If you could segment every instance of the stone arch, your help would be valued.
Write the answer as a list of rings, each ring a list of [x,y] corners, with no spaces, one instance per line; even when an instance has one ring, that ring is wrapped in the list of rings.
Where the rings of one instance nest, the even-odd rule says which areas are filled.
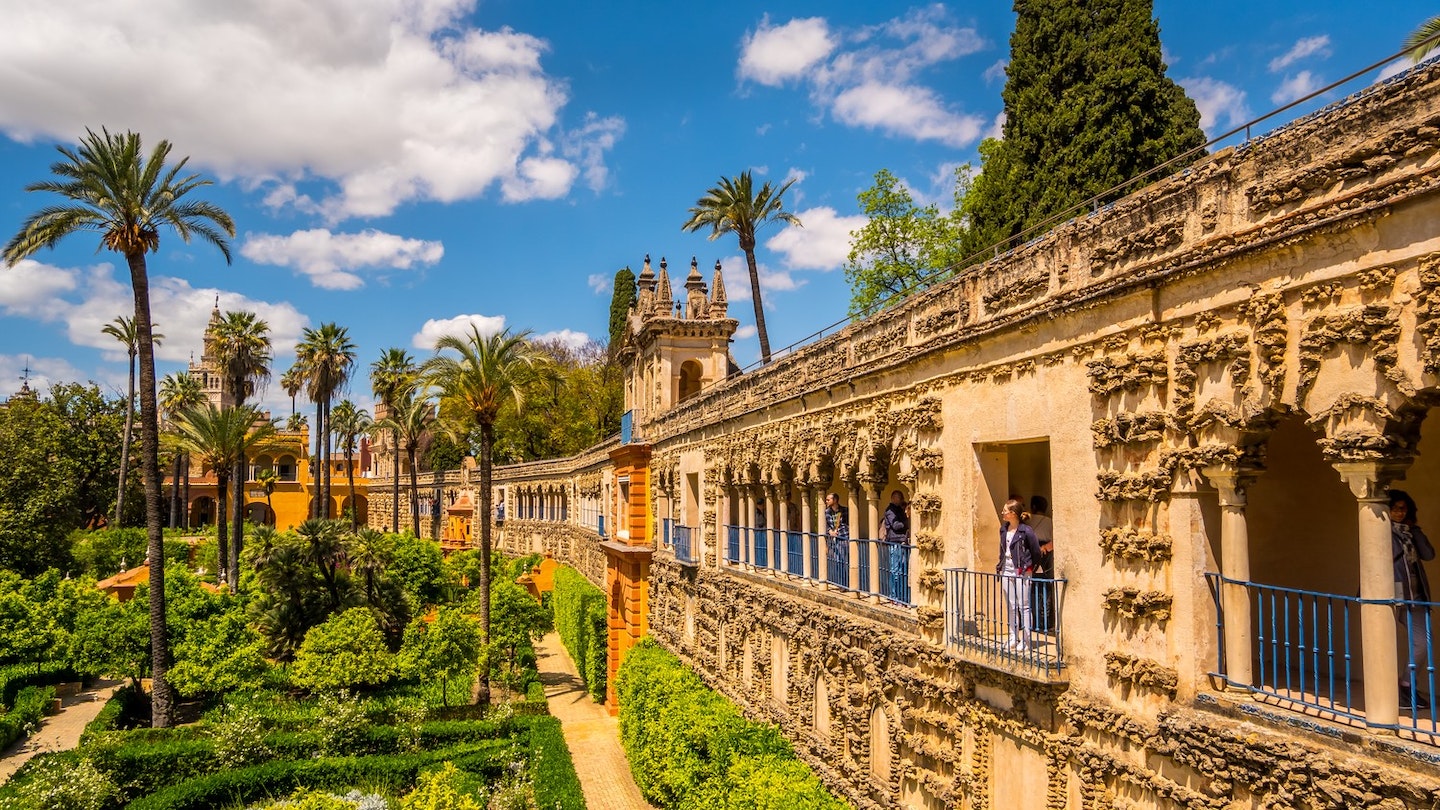
[[[770,664],[771,698],[777,706],[784,707],[788,706],[789,654],[789,648],[788,639],[778,633],[772,633],[771,638],[771,659]]]
[[[289,454],[285,454],[278,457],[275,462],[275,467],[277,475],[280,481],[285,482],[293,482],[297,480],[297,465],[295,457]]]
[[[828,681],[823,670],[817,668],[815,678],[813,714],[812,721],[816,736],[824,743],[828,744],[831,733],[831,711]]]
[[[703,382],[703,368],[697,360],[688,359],[681,364],[678,376],[678,383],[677,402],[683,402],[695,396],[700,392]]]
[[[245,512],[245,520],[258,525],[274,526],[276,522],[276,514],[265,501],[252,501],[247,504]]]
[[[368,498],[364,495],[356,493],[345,497],[340,511],[340,515],[344,516],[347,510],[354,508],[356,520],[361,524],[366,524],[368,517]]]
[[[190,518],[188,526],[196,527],[214,524],[216,507],[214,498],[203,495],[192,499],[189,511]]]
[[[873,706],[869,719],[869,743],[871,776],[880,782],[888,784],[891,776],[891,750],[890,746],[891,734],[889,718],[882,705],[877,703]]]

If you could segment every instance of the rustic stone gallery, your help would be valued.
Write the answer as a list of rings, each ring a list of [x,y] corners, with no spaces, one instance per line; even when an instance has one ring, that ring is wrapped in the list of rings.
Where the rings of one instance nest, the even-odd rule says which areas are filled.
[[[740,375],[725,352],[735,327],[717,273],[708,289],[694,265],[677,307],[665,263],[642,272],[625,348],[629,417],[623,437],[579,457],[496,469],[502,543],[512,552],[547,551],[576,566],[611,596],[611,668],[639,635],[649,632],[753,716],[776,723],[825,782],[859,808],[1432,808],[1440,801],[1440,730],[1428,609],[1398,604],[1388,489],[1408,491],[1420,526],[1440,527],[1440,427],[1426,418],[1440,391],[1440,67],[1408,72],[1270,135],[1213,157],[759,369]],[[1048,502],[1055,577],[1014,588],[999,541],[1005,501],[1018,496],[1027,507]],[[882,543],[893,493],[910,506],[902,539]],[[374,485],[371,523],[387,521],[386,486]],[[423,479],[425,487],[464,490],[459,473]]]

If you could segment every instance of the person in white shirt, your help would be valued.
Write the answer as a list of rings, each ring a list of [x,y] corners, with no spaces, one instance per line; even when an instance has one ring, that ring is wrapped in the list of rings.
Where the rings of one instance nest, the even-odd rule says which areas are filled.
[[[1055,576],[1053,522],[1048,513],[1049,503],[1043,495],[1033,495],[1030,501],[1031,516],[1028,522],[1034,532],[1039,543],[1040,555],[1037,559],[1031,587],[1033,629],[1040,633],[1054,632],[1056,613],[1054,580]]]

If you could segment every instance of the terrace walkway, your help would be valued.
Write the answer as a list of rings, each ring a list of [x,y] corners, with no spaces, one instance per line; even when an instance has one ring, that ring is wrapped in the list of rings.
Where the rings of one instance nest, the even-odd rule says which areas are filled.
[[[619,740],[618,720],[589,696],[575,666],[557,633],[551,632],[536,647],[537,665],[552,715],[560,720],[586,800],[588,810],[642,810],[652,807],[643,798],[631,774],[629,764]]]
[[[85,728],[99,713],[116,689],[122,685],[122,681],[100,681],[90,689],[62,698],[60,712],[43,718],[38,730],[0,753],[0,784],[4,783],[22,766],[37,754],[69,750],[76,747]]]

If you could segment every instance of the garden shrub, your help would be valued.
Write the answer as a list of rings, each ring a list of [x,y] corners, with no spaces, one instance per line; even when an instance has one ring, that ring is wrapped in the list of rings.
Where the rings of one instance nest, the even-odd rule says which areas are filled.
[[[567,566],[559,566],[555,573],[553,604],[555,628],[559,634],[591,696],[598,702],[603,702],[606,695],[608,624],[605,594],[576,570]]]
[[[575,770],[571,753],[565,741],[559,720],[550,716],[536,717],[532,722],[530,741],[530,767],[532,772],[536,807],[546,810],[583,810],[586,806],[582,789]]]
[[[174,739],[176,740],[109,743],[94,746],[85,753],[98,769],[116,782],[123,794],[128,797],[143,796],[179,781],[203,775],[219,767],[213,742],[207,739]]]
[[[0,750],[7,748],[28,734],[54,702],[54,687],[26,686],[16,696],[9,711],[0,716]]]
[[[356,607],[337,615],[308,631],[296,655],[292,671],[292,680],[296,685],[312,690],[332,690],[350,687],[383,685],[393,679],[397,672],[395,657],[389,650],[373,614],[368,608]]]
[[[79,743],[81,747],[91,744],[103,733],[118,730],[138,715],[144,701],[143,696],[134,684],[126,684],[115,691],[102,709],[91,722],[87,724],[81,735]]]
[[[57,759],[47,759],[28,772],[28,778],[16,789],[16,801],[3,805],[8,810],[104,810],[119,798],[119,791],[116,785],[89,761],[67,762]]]
[[[400,810],[483,810],[477,796],[484,796],[484,785],[476,781],[473,777],[458,770],[453,763],[446,761],[441,768],[421,775],[415,789],[400,801]]]
[[[265,727],[263,718],[257,713],[249,710],[230,711],[220,722],[213,725],[211,732],[217,762],[224,768],[238,768],[261,763],[273,757],[273,753],[264,738]]]
[[[706,807],[721,810],[778,810],[785,807],[809,810],[841,810],[847,805],[830,795],[774,727],[746,720],[735,705],[710,689],[679,660],[650,639],[643,640],[628,653],[618,673],[621,739],[639,788],[648,800],[662,808]]]
[[[79,680],[78,674],[64,661],[45,661],[38,663],[23,663],[0,667],[0,708],[12,707],[19,692],[28,687],[37,686],[46,686],[69,681]]]

